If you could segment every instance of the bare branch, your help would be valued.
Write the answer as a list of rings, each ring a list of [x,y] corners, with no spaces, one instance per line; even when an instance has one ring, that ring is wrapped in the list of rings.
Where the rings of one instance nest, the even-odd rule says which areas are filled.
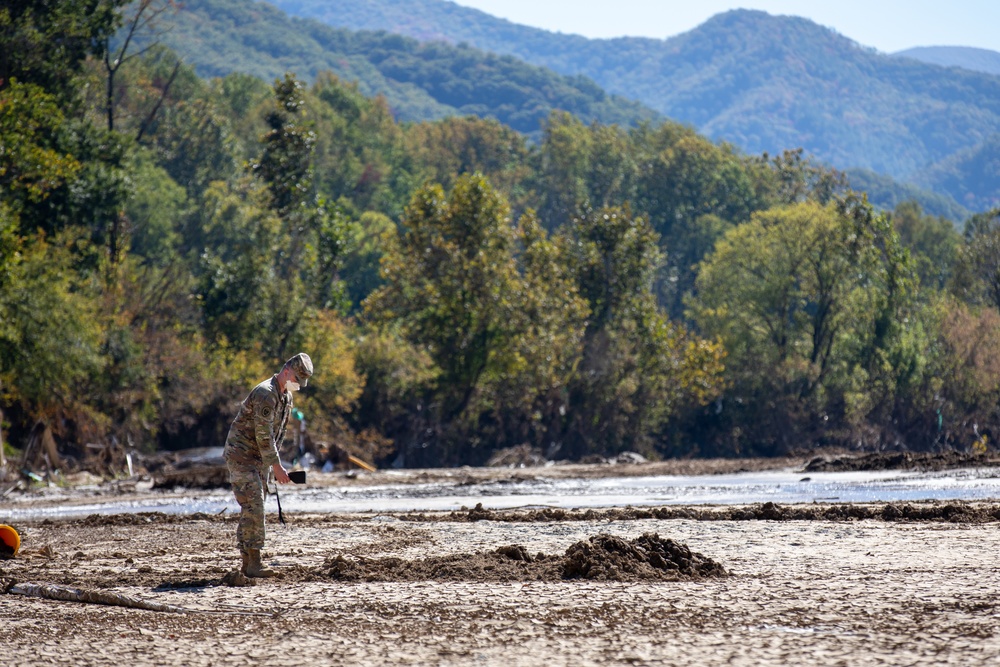
[[[136,135],[136,143],[140,142],[144,134],[153,121],[155,117],[168,95],[171,86],[179,72],[181,61],[178,60],[173,69],[169,78],[165,84],[157,101],[146,118],[142,122]]]

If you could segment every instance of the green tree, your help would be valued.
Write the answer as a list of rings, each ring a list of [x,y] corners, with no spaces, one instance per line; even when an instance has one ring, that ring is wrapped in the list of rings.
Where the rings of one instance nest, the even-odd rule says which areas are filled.
[[[364,299],[382,285],[379,268],[385,245],[385,237],[396,235],[396,227],[392,220],[380,213],[369,211],[361,215],[357,224],[347,226],[348,239],[345,244],[342,273],[345,287],[351,304],[351,312],[358,312]]]
[[[23,0],[18,2],[6,3],[0,8],[0,90],[7,88],[14,80],[38,86],[57,98],[60,104],[69,105],[78,101],[76,78],[80,73],[87,56],[101,56],[106,45],[106,39],[116,31],[121,21],[118,9],[125,4],[125,0],[81,0],[70,2],[59,0]]]
[[[380,322],[399,320],[407,339],[427,346],[441,371],[442,402],[441,407],[442,422],[448,423],[467,412],[483,382],[491,381],[504,372],[511,361],[508,352],[514,314],[522,290],[514,256],[515,235],[508,219],[508,206],[480,175],[460,177],[449,198],[440,186],[429,186],[417,192],[402,221],[405,234],[389,248],[383,263],[384,286],[370,296],[365,309]]]
[[[59,112],[46,119],[38,116],[39,106],[29,113],[28,143],[76,161],[79,165],[74,174],[62,173],[58,183],[38,181],[31,187],[44,189],[46,194],[18,212],[23,226],[54,233],[68,226],[82,225],[90,229],[93,239],[107,249],[106,257],[113,263],[119,260],[124,247],[124,220],[121,214],[127,191],[123,169],[127,147],[117,135],[99,131],[84,120],[81,76],[87,57],[103,55],[103,42],[120,24],[119,8],[123,3],[113,0],[86,0],[68,3],[51,0],[34,0],[5,5],[0,12],[0,92],[12,94],[7,100],[22,107],[36,103],[57,107]],[[30,160],[18,170],[22,186],[32,179],[30,171],[38,165]],[[15,90],[19,83],[30,87]],[[29,157],[41,158],[40,152]]]
[[[449,461],[483,462],[494,447],[528,441],[539,444],[552,427],[558,432],[565,407],[565,387],[574,368],[586,310],[571,276],[561,260],[562,249],[550,239],[530,213],[515,227],[510,223],[508,204],[481,175],[459,177],[450,196],[439,185],[429,186],[417,192],[402,221],[403,236],[390,240],[382,265],[384,284],[365,302],[366,314],[382,328],[398,332],[419,349],[426,349],[438,370],[425,421],[439,438],[432,450]]]
[[[267,307],[280,296],[280,283],[275,267],[282,240],[281,221],[267,205],[267,194],[251,183],[243,182],[234,187],[220,182],[209,188],[204,197],[206,223],[202,232],[205,244],[200,261],[200,279],[199,292],[206,320],[206,332],[211,340],[224,340],[241,350],[251,349],[255,345],[261,346],[276,333],[271,329]]]
[[[657,284],[658,298],[672,317],[679,318],[683,315],[683,298],[694,288],[696,264],[730,226],[747,221],[753,211],[762,207],[760,192],[748,162],[735,153],[731,147],[715,145],[700,136],[692,135],[681,137],[652,157],[641,179],[638,206],[649,215],[650,223],[661,237],[666,254],[665,271]]]
[[[240,166],[259,149],[259,128],[253,126],[256,133],[245,139],[233,129],[245,121],[232,110],[229,100],[210,83],[199,79],[193,68],[180,62],[174,53],[155,47],[121,74],[122,83],[117,100],[118,124],[123,132],[137,138],[136,143],[152,153],[158,166],[164,169],[177,184],[184,188],[190,201],[196,202],[212,181],[231,180],[238,176]],[[183,229],[185,239],[194,248],[198,247],[196,229]],[[268,98],[273,92],[259,79],[256,83]],[[226,90],[231,76],[216,85]]]
[[[283,79],[275,82],[275,107],[266,114],[266,123],[270,129],[263,137],[261,155],[249,164],[250,171],[267,188],[269,207],[282,223],[270,265],[278,284],[269,292],[265,310],[270,338],[266,349],[276,358],[284,358],[292,340],[299,336],[302,324],[313,309],[343,306],[343,290],[337,275],[346,234],[347,218],[337,207],[329,207],[323,198],[316,196],[313,178],[313,149],[316,139],[311,122],[302,117],[305,103],[303,86],[290,74]]]
[[[775,203],[790,204],[812,200],[824,205],[845,194],[848,186],[846,176],[842,173],[824,166],[818,165],[804,156],[803,148],[787,150],[780,155],[771,158],[765,153],[761,158],[761,162],[769,165],[771,172],[771,187]]]
[[[328,74],[318,76],[311,95],[306,96],[307,109],[314,119],[317,138],[314,161],[317,190],[331,201],[346,202],[357,211],[376,211],[397,219],[419,182],[411,153],[406,146],[403,131],[394,119],[393,114],[384,98],[367,99],[360,93],[356,84],[348,84]]]
[[[976,305],[984,304],[1000,309],[1000,209],[972,216],[966,223],[964,233],[964,243],[959,247],[954,280],[952,286],[952,291],[969,303]]]
[[[520,250],[516,255],[521,281],[510,323],[513,333],[509,340],[510,365],[499,378],[490,400],[489,427],[495,431],[495,441],[508,445],[529,444],[539,447],[548,447],[562,436],[569,403],[569,388],[580,361],[583,340],[590,309],[582,296],[570,263],[571,250],[565,236],[549,236],[532,211],[528,210],[517,223],[516,234]]]
[[[591,139],[591,154],[586,182],[589,204],[596,208],[603,208],[623,205],[636,201],[639,175],[639,158],[630,136],[625,130],[617,126],[594,123],[589,128]]]
[[[921,286],[935,290],[944,289],[951,279],[962,238],[951,221],[945,218],[925,215],[918,203],[911,201],[899,204],[892,213],[891,220],[903,246],[910,251]]]
[[[909,260],[884,216],[875,216],[865,202],[850,201],[839,207],[807,202],[755,214],[750,223],[731,229],[701,264],[695,297],[690,300],[690,314],[704,333],[721,338],[729,355],[735,405],[746,406],[741,414],[729,417],[736,423],[746,420],[737,441],[756,441],[776,452],[800,443],[796,438],[816,437],[815,429],[860,424],[893,394],[891,358],[901,332],[896,322],[903,319],[911,289]]]
[[[407,146],[426,181],[439,183],[447,189],[452,187],[457,178],[462,174],[481,173],[487,177],[492,185],[513,200],[522,199],[525,193],[519,191],[530,171],[529,157],[530,153],[525,137],[497,121],[470,116],[445,118],[439,121],[419,123],[404,128]]]
[[[589,203],[587,180],[591,170],[591,136],[585,125],[567,112],[552,112],[544,128],[539,176],[543,201],[538,210],[539,216],[551,230],[571,220]]]
[[[893,416],[899,435],[898,441],[909,449],[939,451],[945,449],[967,450],[977,441],[985,437],[988,444],[994,447],[1000,433],[1000,313],[990,306],[969,306],[946,292],[931,292],[913,313],[914,324],[905,334],[914,340],[907,343],[918,351],[900,371],[904,376]]]
[[[137,151],[130,166],[130,171],[134,179],[134,188],[125,209],[131,228],[131,252],[149,263],[165,266],[180,260],[181,255],[183,222],[190,214],[190,206],[185,190],[171,178],[165,170],[156,165],[147,151]]]
[[[82,167],[79,161],[60,146],[56,138],[63,128],[65,120],[56,98],[37,85],[13,80],[0,89],[0,198],[17,212],[23,212],[43,201],[57,188],[76,177]]]
[[[591,453],[610,454],[630,449],[653,453],[656,439],[684,403],[701,404],[714,397],[721,387],[722,351],[719,345],[698,338],[672,322],[659,309],[652,289],[661,259],[657,235],[644,218],[633,216],[628,209],[601,209],[575,219],[569,230],[573,255],[569,263],[591,312],[583,342],[582,356],[570,386],[569,414],[560,454],[575,458]]]
[[[94,285],[73,270],[77,245],[88,242],[75,231],[67,231],[50,240],[41,235],[24,240],[15,256],[6,264],[0,298],[0,382],[3,388],[3,401],[10,415],[27,429],[39,421],[64,419],[65,429],[85,428],[94,422],[102,422],[101,417],[88,405],[86,387],[89,378],[98,376],[103,367],[100,349],[103,332]],[[64,432],[59,435],[76,435]]]

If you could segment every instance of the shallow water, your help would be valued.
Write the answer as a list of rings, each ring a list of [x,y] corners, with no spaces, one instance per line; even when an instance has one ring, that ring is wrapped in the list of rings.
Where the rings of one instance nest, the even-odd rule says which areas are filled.
[[[682,505],[736,505],[769,502],[784,504],[822,502],[880,502],[934,500],[1000,500],[1000,469],[984,468],[928,473],[891,471],[803,473],[791,470],[703,476],[671,476],[512,481],[504,480],[472,484],[438,483],[339,488],[326,486],[317,488],[284,486],[280,488],[281,508],[286,512],[332,513],[460,510],[481,503],[486,509],[538,508],[547,507],[568,509],[637,506]],[[0,516],[8,521],[136,512],[161,512],[173,514],[215,513],[239,511],[230,493],[219,491],[206,494],[166,493],[156,499],[132,500],[117,498],[69,506],[30,507],[28,502],[0,508]],[[268,512],[277,509],[273,495],[267,499]]]

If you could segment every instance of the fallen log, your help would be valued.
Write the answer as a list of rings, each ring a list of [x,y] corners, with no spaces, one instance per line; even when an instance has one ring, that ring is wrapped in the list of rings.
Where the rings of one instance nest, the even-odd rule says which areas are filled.
[[[179,606],[153,602],[108,591],[81,589],[59,585],[26,583],[15,583],[7,588],[6,592],[10,594],[73,602],[77,602],[118,606],[129,608],[172,613],[196,613],[198,611]]]
[[[172,613],[222,614],[231,615],[276,617],[278,612],[247,610],[243,611],[192,609],[180,606],[153,602],[109,591],[86,589],[50,584],[20,583],[8,578],[0,578],[0,594],[10,594],[64,601],[108,605],[143,610]],[[229,581],[229,585],[247,585],[247,580],[240,572],[233,572],[237,579],[242,579],[242,583]]]

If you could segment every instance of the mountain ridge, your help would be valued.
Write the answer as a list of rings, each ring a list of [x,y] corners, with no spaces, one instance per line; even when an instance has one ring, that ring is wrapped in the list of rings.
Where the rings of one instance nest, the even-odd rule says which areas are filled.
[[[915,47],[892,53],[893,57],[911,58],[919,61],[944,67],[960,67],[964,69],[1000,76],[1000,52],[982,48],[959,46],[926,46]]]
[[[662,40],[645,37],[624,37],[596,40],[523,26],[442,0],[336,0],[268,0],[293,14],[306,15],[354,29],[381,28],[427,39],[444,39],[515,56],[564,74],[584,74],[613,93],[638,99],[671,119],[690,124],[714,140],[725,140],[749,153],[776,152],[796,146],[839,169],[868,169],[909,183],[957,153],[988,145],[989,138],[1000,130],[1000,76],[938,66],[878,52],[802,17],[774,16],[754,10],[735,10],[716,15],[693,30]],[[937,191],[957,197],[936,184]]]
[[[331,27],[318,21],[292,17],[271,4],[247,0],[187,0],[171,18],[174,29],[159,36],[160,41],[193,64],[200,76],[223,76],[235,70],[272,81],[290,71],[309,82],[321,71],[328,71],[347,81],[358,81],[360,91],[370,97],[381,93],[400,120],[438,119],[451,115],[476,115],[492,117],[528,135],[539,131],[540,122],[554,109],[566,110],[590,122],[627,125],[663,119],[661,115],[636,101],[608,93],[586,77],[561,75],[507,56],[478,51],[466,46],[450,46],[443,43],[421,43],[414,39],[383,32],[360,32]]]

